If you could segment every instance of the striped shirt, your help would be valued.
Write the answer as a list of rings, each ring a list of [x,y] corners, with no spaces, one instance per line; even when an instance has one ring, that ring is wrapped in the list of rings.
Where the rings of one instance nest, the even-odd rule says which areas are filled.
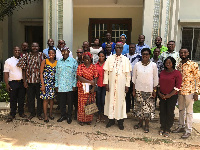
[[[38,54],[36,56],[34,55],[30,52],[27,56],[20,58],[20,59],[17,65],[19,67],[26,70],[26,82],[29,83],[40,83],[40,69],[41,63],[44,58],[44,56],[42,52],[38,52]]]

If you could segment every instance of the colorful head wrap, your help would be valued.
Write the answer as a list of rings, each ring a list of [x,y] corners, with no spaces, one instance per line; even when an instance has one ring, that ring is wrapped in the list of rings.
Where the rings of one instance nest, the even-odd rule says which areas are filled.
[[[126,40],[127,38],[128,37],[124,34],[120,34],[122,35],[119,37],[124,36]]]
[[[83,54],[83,58],[85,56],[89,56],[92,60],[92,54],[89,52],[84,52]]]

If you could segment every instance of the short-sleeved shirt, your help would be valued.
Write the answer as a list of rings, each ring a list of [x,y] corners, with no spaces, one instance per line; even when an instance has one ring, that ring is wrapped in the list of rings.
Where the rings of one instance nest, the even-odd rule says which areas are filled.
[[[105,63],[105,61],[103,65],[102,63],[101,67],[98,61],[96,64],[98,75],[97,85],[100,87],[102,87],[106,85],[104,84],[103,83],[104,75],[104,71],[103,67]]]
[[[181,86],[182,81],[182,77],[180,71],[176,70],[172,71],[173,72],[168,72],[165,70],[163,70],[160,74],[159,82],[160,86],[160,92],[163,94],[170,94],[175,88],[175,90],[179,90]]]
[[[162,45],[162,47],[160,49],[160,55],[164,52],[165,52],[169,49],[168,48]],[[153,57],[153,54],[154,50],[158,47],[155,47],[151,49],[151,57]],[[160,57],[161,56],[159,56],[159,57]]]
[[[123,49],[121,54],[124,55],[128,53],[129,53],[129,45],[127,45],[126,42],[123,46]],[[116,54],[116,51],[114,51],[113,54]]]
[[[180,60],[179,53],[175,51],[174,51],[170,53],[171,52],[165,51],[167,52],[163,52],[160,56],[161,61],[164,63],[164,61],[167,57],[171,56],[172,57],[176,60],[176,66],[177,66],[181,59]]]
[[[58,87],[58,92],[66,92],[73,91],[73,87],[76,87],[77,80],[76,75],[76,73],[78,65],[77,61],[73,58],[72,57],[68,57],[66,60],[62,59],[61,59],[57,62],[55,78],[55,87]]]
[[[161,61],[159,58],[157,62],[155,62],[154,58],[152,58],[149,60],[155,63],[156,63],[158,70],[158,75],[160,75],[161,71],[164,70],[164,66],[162,61]]]
[[[27,83],[40,83],[40,70],[41,62],[43,61],[44,57],[43,53],[39,51],[37,55],[33,55],[31,51],[26,57],[24,57],[20,58],[18,64],[17,62],[17,66],[21,68],[21,69],[25,69],[26,71],[26,77]]]
[[[14,57],[9,58],[5,61],[4,68],[4,72],[8,72],[9,74],[9,78],[8,80],[10,81],[15,80],[19,80],[23,79],[22,73],[22,69],[19,67],[17,67],[17,63],[19,62],[19,59],[18,59],[13,56]]]
[[[111,52],[113,53],[114,52],[116,43],[112,42],[108,44],[111,44],[112,49]],[[102,44],[102,49],[103,47],[104,52],[106,52],[106,45],[109,43],[106,42]]]
[[[141,50],[144,48],[150,48],[147,44],[143,43],[145,44],[141,46],[137,44],[136,45],[136,51],[135,52],[141,55]]]

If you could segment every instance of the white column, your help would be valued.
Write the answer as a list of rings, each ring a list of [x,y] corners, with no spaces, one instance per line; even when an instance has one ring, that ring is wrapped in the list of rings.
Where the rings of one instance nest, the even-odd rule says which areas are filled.
[[[54,41],[54,45],[56,48],[58,41],[58,26],[57,28],[58,20],[58,16],[57,11],[58,13],[57,8],[57,0],[52,0],[52,37],[49,38],[52,38]]]
[[[9,51],[8,48],[9,40],[8,42],[9,36],[8,38],[9,34],[8,36],[9,30],[8,17],[5,17],[3,23],[3,32],[2,43],[3,41],[2,50],[2,58],[3,56],[2,61],[3,65],[4,64],[6,59],[7,59],[9,55],[8,52]]]
[[[49,37],[49,0],[43,0],[43,46],[45,49],[47,45],[47,41]]]
[[[161,11],[160,22],[161,20],[160,25],[160,35],[162,38],[162,44],[166,46],[167,42],[167,39],[165,39],[165,32],[166,28],[165,30],[166,26],[166,17],[167,11],[166,13],[167,9],[167,0],[162,0],[161,3]]]
[[[66,46],[70,48],[71,51],[73,51],[73,0],[63,0],[63,39],[65,40],[66,44]]]
[[[152,46],[151,43],[152,39],[153,23],[154,6],[154,0],[144,0],[144,4],[143,19],[143,33],[145,36],[145,43],[149,45],[150,47]]]

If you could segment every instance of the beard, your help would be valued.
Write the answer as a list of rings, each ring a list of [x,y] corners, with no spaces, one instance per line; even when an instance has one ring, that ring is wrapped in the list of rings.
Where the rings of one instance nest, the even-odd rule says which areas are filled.
[[[184,57],[180,58],[183,60],[187,60],[188,58],[188,56],[186,57],[182,58]]]

